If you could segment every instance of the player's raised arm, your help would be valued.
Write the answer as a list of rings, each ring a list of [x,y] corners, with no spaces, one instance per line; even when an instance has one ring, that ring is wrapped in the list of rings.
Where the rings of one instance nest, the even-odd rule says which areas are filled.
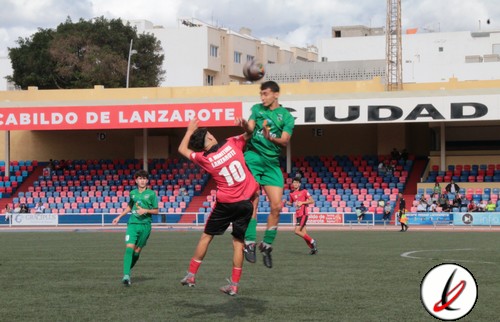
[[[178,152],[184,156],[189,159],[191,154],[193,151],[192,150],[188,148],[189,142],[191,136],[198,127],[199,119],[195,118],[190,121],[185,134],[178,148]]]
[[[255,128],[255,121],[252,119],[248,120],[248,121],[243,118],[242,118],[239,117],[235,119],[235,123],[243,129],[247,134],[252,135],[253,132]]]

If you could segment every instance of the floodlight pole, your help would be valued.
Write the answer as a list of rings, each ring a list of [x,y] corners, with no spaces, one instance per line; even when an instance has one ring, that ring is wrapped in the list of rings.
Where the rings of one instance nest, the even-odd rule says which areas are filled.
[[[147,143],[148,129],[144,127],[143,132],[143,169],[147,171],[148,171],[148,167],[147,148]],[[130,73],[131,57],[132,55],[137,53],[137,51],[133,50],[133,39],[131,39],[130,44],[128,59],[127,69],[126,80],[126,88],[129,88],[129,79]]]
[[[132,50],[133,43],[133,39],[131,39],[130,44],[128,59],[127,71],[126,78],[126,88],[129,88],[129,79],[130,73],[131,57],[133,53]]]

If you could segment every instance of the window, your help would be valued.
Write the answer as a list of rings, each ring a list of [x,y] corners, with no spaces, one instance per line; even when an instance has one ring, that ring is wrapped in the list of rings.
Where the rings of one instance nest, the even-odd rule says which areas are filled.
[[[207,85],[209,86],[213,86],[214,84],[214,76],[212,75],[207,75]]]
[[[214,45],[210,45],[210,56],[213,57],[218,57],[218,49],[219,47]]]
[[[322,57],[321,60],[323,62],[327,62],[328,60],[328,58],[326,57]]]
[[[234,54],[234,62],[237,63],[241,63],[241,59],[242,53],[240,52],[235,51]]]
[[[341,36],[341,30],[334,30],[334,38],[340,38]]]
[[[255,57],[252,55],[247,55],[247,61],[251,61],[254,60]]]
[[[440,47],[438,48],[439,52],[443,52],[444,48],[443,50],[443,47]]]
[[[492,53],[495,54],[500,54],[500,44],[493,44],[492,47]]]

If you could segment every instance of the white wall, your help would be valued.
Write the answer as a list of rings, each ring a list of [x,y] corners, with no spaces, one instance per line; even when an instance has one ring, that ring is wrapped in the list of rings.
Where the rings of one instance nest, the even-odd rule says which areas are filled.
[[[465,56],[493,54],[493,44],[500,44],[500,33],[480,33],[481,37],[473,37],[471,32],[451,32],[447,33],[425,33],[402,36],[403,62],[403,82],[435,82],[446,81],[450,78],[454,77],[460,80],[481,80],[500,79],[500,62],[465,63]],[[327,57],[328,61],[341,61],[381,59],[385,59],[385,36],[370,36],[365,37],[328,38],[319,41],[319,57]],[[442,51],[438,50],[441,46]]]
[[[208,65],[209,48],[208,39],[207,27],[204,26],[196,28],[176,28],[154,29],[146,30],[149,32],[153,32],[155,37],[161,42],[165,57],[162,69],[166,70],[165,79],[160,86],[165,87],[192,86],[203,86],[204,82],[203,75],[203,71]]]
[[[13,71],[11,65],[10,60],[8,56],[0,56],[0,91],[4,91],[7,90],[7,80],[4,78],[7,76],[12,76]]]

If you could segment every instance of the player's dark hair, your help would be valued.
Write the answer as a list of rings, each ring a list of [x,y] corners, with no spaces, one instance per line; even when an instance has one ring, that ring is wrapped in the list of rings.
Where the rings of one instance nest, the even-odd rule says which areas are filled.
[[[293,182],[297,182],[301,183],[301,178],[299,177],[295,177],[293,180]]]
[[[266,89],[270,89],[273,92],[278,93],[280,92],[280,88],[278,84],[274,81],[266,81],[261,84],[260,89],[261,91]]]
[[[149,177],[149,175],[147,171],[145,170],[139,170],[134,173],[134,179],[136,179],[140,177],[147,178]]]
[[[204,149],[205,145],[205,137],[208,131],[207,128],[199,128],[195,130],[191,136],[188,144],[188,148],[195,151],[201,151]]]

